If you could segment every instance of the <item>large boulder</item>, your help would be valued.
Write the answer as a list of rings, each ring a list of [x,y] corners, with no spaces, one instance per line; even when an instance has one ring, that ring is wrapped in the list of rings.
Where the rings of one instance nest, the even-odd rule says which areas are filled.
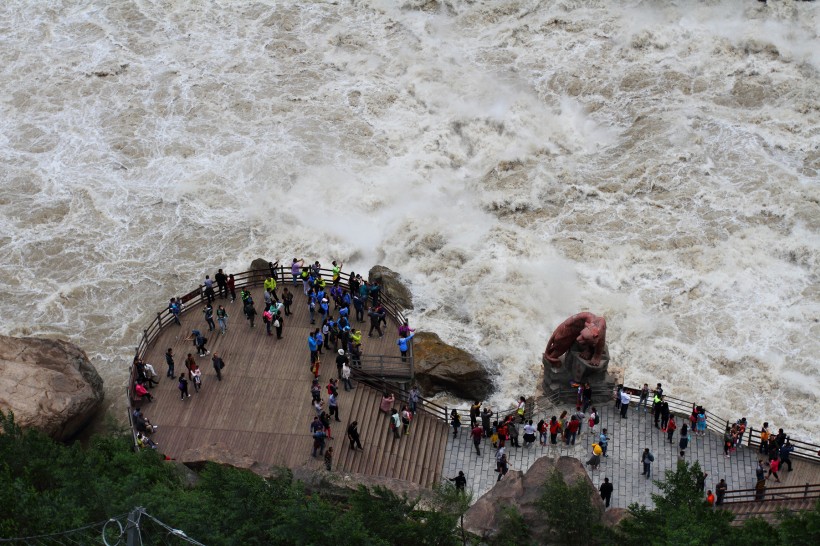
[[[412,294],[402,281],[399,274],[386,267],[380,265],[376,265],[370,269],[368,276],[368,283],[378,282],[384,294],[392,300],[402,309],[413,309]]]
[[[495,533],[499,526],[502,508],[506,506],[515,507],[519,512],[535,537],[546,537],[549,530],[537,505],[544,491],[544,484],[553,471],[557,469],[567,484],[573,484],[579,479],[587,483],[593,507],[603,514],[604,506],[581,462],[577,459],[563,456],[556,458],[546,456],[539,458],[525,473],[510,470],[505,478],[479,499],[466,513],[464,519],[465,530],[480,536],[489,536]]]
[[[489,374],[482,364],[467,352],[443,342],[435,333],[417,332],[413,340],[413,348],[415,379],[425,395],[429,396],[436,393],[445,391],[466,400],[485,400],[493,390]]]
[[[257,275],[253,276],[253,280],[255,280],[261,283],[268,277],[270,269],[269,266],[270,260],[265,259],[261,258],[257,258],[251,262],[250,267],[250,271],[264,270],[264,272],[261,272]]]
[[[0,411],[13,411],[16,423],[23,428],[36,428],[58,440],[69,440],[92,418],[101,405],[103,398],[103,381],[83,350],[71,343],[59,340],[32,338],[19,338],[0,336]]]

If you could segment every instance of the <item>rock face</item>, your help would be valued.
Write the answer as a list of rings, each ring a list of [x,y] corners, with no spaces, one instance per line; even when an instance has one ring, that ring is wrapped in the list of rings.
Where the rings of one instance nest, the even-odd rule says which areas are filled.
[[[417,332],[413,340],[413,350],[416,380],[424,394],[428,396],[439,392],[446,391],[461,398],[469,400],[485,400],[492,391],[492,384],[488,373],[482,364],[467,352],[444,343],[436,334],[427,332]]]
[[[17,338],[0,336],[0,407],[4,412],[13,411],[16,423],[23,428],[37,428],[58,440],[67,440],[77,433],[93,416],[103,401],[103,382],[84,352],[73,344],[58,340],[31,338]]]
[[[580,479],[588,483],[593,507],[603,513],[605,504],[597,493],[580,460],[570,457],[553,458],[546,456],[537,460],[526,473],[511,470],[504,479],[478,500],[465,514],[464,523],[465,529],[480,536],[488,536],[494,533],[500,522],[501,509],[506,506],[514,506],[520,513],[535,537],[544,537],[550,531],[537,507],[537,503],[543,492],[543,485],[554,469],[559,470],[566,484],[571,484]],[[610,511],[603,521],[608,524],[613,524],[622,519]]]
[[[368,276],[368,283],[378,282],[382,288],[383,292],[392,300],[396,302],[401,309],[414,309],[412,295],[409,289],[404,285],[399,274],[383,266],[377,265],[370,269]]]
[[[250,266],[250,270],[264,270],[264,273],[260,273],[257,278],[260,282],[265,280],[268,275],[270,270],[269,265],[270,260],[265,259],[261,258],[257,258],[251,262]]]

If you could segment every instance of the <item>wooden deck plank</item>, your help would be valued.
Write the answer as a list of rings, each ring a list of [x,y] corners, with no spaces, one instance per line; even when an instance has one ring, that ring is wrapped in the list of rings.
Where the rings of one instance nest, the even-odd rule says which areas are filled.
[[[308,429],[314,414],[309,392],[312,375],[309,369],[308,333],[319,325],[310,325],[305,296],[299,290],[294,292],[293,316],[284,318],[283,340],[267,335],[260,316],[252,329],[243,315],[241,303],[217,299],[213,306],[224,305],[230,317],[227,335],[220,335],[218,329],[208,333],[200,304],[189,304],[181,317],[182,326],[168,325],[148,348],[144,360],[153,364],[161,377],[160,384],[152,389],[156,401],[143,405],[143,411],[159,428],[154,437],[163,452],[174,458],[217,444],[235,456],[247,456],[262,464],[318,468],[323,463],[310,457],[312,442]],[[335,469],[429,483],[431,469],[440,466],[443,455],[425,452],[443,444],[437,438],[421,438],[437,432],[446,436],[446,428],[427,415],[431,423],[416,422],[411,435],[394,440],[388,428],[387,417],[377,411],[382,394],[359,382],[352,392],[339,391],[341,423],[333,423],[334,440],[327,441],[336,448]],[[165,351],[169,346],[175,351],[175,376],[187,371],[183,362],[188,353],[192,353],[203,373],[202,390],[197,394],[189,384],[190,399],[180,400],[176,378],[166,378]],[[367,338],[367,324],[354,324],[354,328],[363,329],[363,355],[398,355],[396,324],[391,321],[382,337]],[[348,450],[345,428],[353,419],[358,420],[364,452]],[[323,351],[320,379],[323,389],[329,378],[336,376],[335,355],[332,349]],[[200,329],[209,339],[207,346],[212,354],[198,358],[193,342],[187,338],[192,329]],[[226,362],[222,381],[218,381],[210,359],[217,352]],[[256,301],[261,301],[261,288],[251,289]]]

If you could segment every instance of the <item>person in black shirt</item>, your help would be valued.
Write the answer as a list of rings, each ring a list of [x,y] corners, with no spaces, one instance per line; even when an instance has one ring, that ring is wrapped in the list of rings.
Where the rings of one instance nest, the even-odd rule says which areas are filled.
[[[227,281],[228,277],[224,273],[222,269],[219,269],[214,278],[218,286],[220,298],[224,300],[227,296]]]
[[[454,482],[456,489],[460,492],[464,492],[466,487],[466,483],[467,481],[463,471],[459,471],[459,475],[454,478],[449,478],[449,482],[450,481]]]
[[[605,478],[599,489],[601,497],[605,502],[605,507],[610,507],[611,496],[614,488],[612,483],[610,483],[608,478]]]
[[[717,497],[716,504],[722,506],[724,497],[728,489],[728,485],[726,484],[725,479],[721,479],[719,483],[716,488]]]
[[[354,421],[347,427],[347,435],[350,442],[350,449],[356,449],[357,446],[359,450],[363,450],[360,440],[359,433],[357,428],[358,422]]]

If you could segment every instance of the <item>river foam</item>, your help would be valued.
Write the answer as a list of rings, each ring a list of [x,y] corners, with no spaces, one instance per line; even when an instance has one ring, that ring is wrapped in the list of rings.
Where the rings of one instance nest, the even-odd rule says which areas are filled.
[[[724,1],[639,2],[635,1],[382,1],[211,3],[129,1],[43,3],[11,0],[0,6],[0,155],[0,310],[3,334],[64,336],[86,348],[115,396],[119,394],[138,333],[171,294],[183,292],[217,267],[243,271],[254,257],[339,259],[357,271],[379,262],[404,273],[417,304],[411,321],[476,354],[497,374],[497,405],[534,390],[541,375],[540,355],[553,328],[572,313],[585,309],[608,317],[610,351],[631,384],[662,381],[671,393],[703,403],[720,416],[777,423],[801,437],[817,440],[817,395],[820,390],[820,263],[820,101],[820,18],[816,3]]]

